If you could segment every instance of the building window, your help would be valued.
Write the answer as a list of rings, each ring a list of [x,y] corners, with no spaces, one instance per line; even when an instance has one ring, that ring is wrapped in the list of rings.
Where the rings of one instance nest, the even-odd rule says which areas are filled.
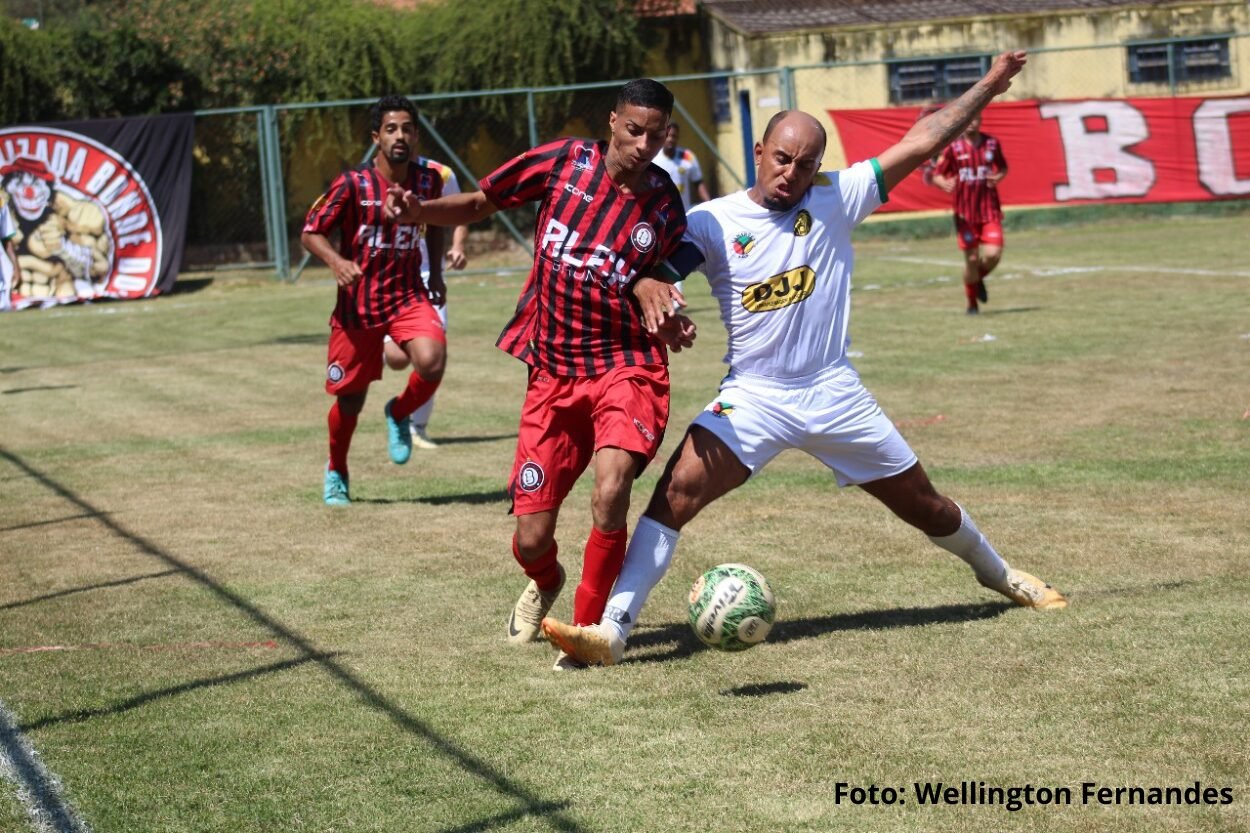
[[[889,62],[890,101],[895,104],[934,100],[944,100],[957,97],[976,83],[989,68],[990,56],[973,56],[949,59],[895,61]]]
[[[1128,47],[1129,80],[1133,83],[1177,83],[1216,80],[1231,77],[1231,69],[1228,37],[1134,44]]]
[[[711,78],[711,91],[713,107],[713,120],[715,124],[728,124],[732,119],[731,99],[729,79],[725,77]]]

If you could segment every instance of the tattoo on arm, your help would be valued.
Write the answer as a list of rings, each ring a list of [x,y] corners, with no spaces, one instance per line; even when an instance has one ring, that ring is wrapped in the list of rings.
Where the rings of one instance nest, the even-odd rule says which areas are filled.
[[[944,147],[960,135],[972,117],[984,107],[993,97],[993,90],[981,84],[971,87],[966,93],[925,119],[923,123],[930,139],[939,147]]]

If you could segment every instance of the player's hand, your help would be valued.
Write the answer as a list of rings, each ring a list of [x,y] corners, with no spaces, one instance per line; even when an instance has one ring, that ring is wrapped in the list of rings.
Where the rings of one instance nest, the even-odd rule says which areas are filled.
[[[644,327],[648,333],[656,334],[665,321],[675,315],[674,304],[685,307],[685,299],[681,292],[672,285],[649,277],[642,277],[633,283],[633,293],[642,313]]]
[[[463,249],[451,248],[446,253],[446,263],[448,268],[456,271],[463,270],[467,264],[467,258]]]
[[[355,283],[363,276],[363,272],[360,266],[353,261],[342,258],[338,258],[331,266],[336,282],[339,287],[347,288]]]
[[[421,223],[421,200],[412,191],[404,189],[398,185],[393,185],[388,189],[383,212],[388,221],[416,224]]]
[[[695,341],[697,328],[694,322],[687,316],[680,314],[675,314],[668,317],[665,321],[653,334],[674,352],[680,352],[684,348],[691,347]]]
[[[1022,50],[1005,52],[998,55],[986,76],[994,95],[998,95],[1006,91],[1011,85],[1011,79],[1021,71],[1027,61],[1027,53]]]
[[[432,271],[426,283],[428,295],[432,304],[436,306],[443,306],[446,302],[446,287],[445,280],[441,274],[434,274]]]

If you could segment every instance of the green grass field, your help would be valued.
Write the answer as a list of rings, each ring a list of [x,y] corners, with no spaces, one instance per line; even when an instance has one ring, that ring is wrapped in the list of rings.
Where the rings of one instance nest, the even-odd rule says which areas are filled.
[[[19,738],[61,784],[57,794],[96,833],[211,831],[563,831],[1242,831],[1250,829],[1250,527],[1250,269],[1243,254],[1247,215],[1129,220],[1013,233],[983,316],[964,317],[954,240],[865,240],[858,248],[852,346],[863,378],[914,446],[939,489],[964,503],[1006,558],[1070,593],[1071,609],[1045,614],[1010,608],[974,583],[969,570],[854,489],[839,491],[816,463],[792,452],[692,523],[621,667],[555,674],[549,646],[509,647],[503,623],[524,582],[507,549],[512,527],[505,496],[524,368],[492,346],[517,296],[517,274],[452,278],[450,364],[430,433],[444,445],[399,468],[387,462],[380,408],[402,383],[394,373],[375,386],[352,448],[353,507],[328,510],[319,499],[325,452],[324,342],[335,290],[321,269],[291,287],[249,275],[187,276],[170,297],[0,316],[0,693],[0,762],[0,831],[37,831]],[[685,592],[699,572],[723,561],[746,561],[766,574],[780,597],[779,622],[765,645],[735,656],[703,650],[685,623]],[[687,423],[714,394],[725,340],[704,283],[688,284],[701,342],[673,360],[673,418],[663,453],[635,487],[634,518]],[[920,806],[913,783],[1071,788],[1071,806]],[[1082,803],[1084,782],[1103,787],[1227,787],[1233,803],[1211,807]],[[589,526],[589,479],[583,478],[562,512],[560,541],[573,576]],[[839,783],[900,789],[906,803],[880,807],[837,801]]]

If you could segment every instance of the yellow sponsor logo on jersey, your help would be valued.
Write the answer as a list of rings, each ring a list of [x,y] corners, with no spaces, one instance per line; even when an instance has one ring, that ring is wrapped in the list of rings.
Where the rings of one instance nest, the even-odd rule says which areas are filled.
[[[795,236],[805,236],[810,232],[812,225],[812,219],[810,214],[806,209],[802,209],[798,214],[795,221],[793,229]]]
[[[742,306],[751,313],[768,312],[802,302],[812,294],[816,277],[814,270],[807,265],[781,273],[759,283],[747,287],[742,293]]]

